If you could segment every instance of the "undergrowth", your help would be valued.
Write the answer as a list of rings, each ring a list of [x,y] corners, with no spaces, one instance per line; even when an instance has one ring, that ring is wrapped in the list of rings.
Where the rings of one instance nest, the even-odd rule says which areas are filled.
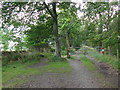
[[[114,56],[110,56],[106,54],[103,55],[95,50],[91,50],[93,51],[89,51],[89,55],[96,59],[97,60],[104,62],[110,65],[111,65],[117,72],[119,68],[120,70],[120,63],[116,57]]]
[[[57,73],[61,73],[70,72],[71,70],[71,69],[66,59],[64,58],[56,57],[49,53],[45,53],[47,54],[44,53],[45,58],[47,59],[48,57],[47,65],[40,67],[32,68],[28,67],[28,66],[38,63],[40,63],[40,60],[29,60],[29,59],[25,62],[15,61],[17,62],[11,63],[2,67],[2,78],[3,88],[7,88],[14,87],[17,85],[23,84],[24,82],[28,80],[29,75],[40,75],[47,72]],[[41,59],[42,61],[42,58]]]

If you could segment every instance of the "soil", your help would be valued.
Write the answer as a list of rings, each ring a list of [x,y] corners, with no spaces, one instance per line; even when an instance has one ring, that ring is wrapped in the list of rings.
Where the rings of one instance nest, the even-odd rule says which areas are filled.
[[[118,85],[118,72],[113,69],[112,66],[111,66],[108,64],[102,62],[98,60],[97,60],[94,58],[88,55],[86,56],[89,60],[93,61],[92,62],[96,67],[98,72],[103,74],[105,77],[105,79],[113,84]]]
[[[80,59],[79,54],[80,53],[76,52],[77,53],[72,56],[75,56],[75,60],[68,60],[68,62],[72,68],[72,72],[60,73],[45,73],[41,75],[34,75],[29,77],[29,81],[28,81],[23,84],[19,86],[16,87],[19,88],[112,88],[116,87],[116,85],[112,85],[114,84],[108,81],[104,80],[104,78],[101,79],[100,77],[96,76],[95,77],[95,73],[99,72],[99,70],[94,73],[88,70],[79,60]],[[39,66],[40,65],[32,65],[34,66],[29,66],[32,68]],[[115,77],[110,77],[113,78]]]

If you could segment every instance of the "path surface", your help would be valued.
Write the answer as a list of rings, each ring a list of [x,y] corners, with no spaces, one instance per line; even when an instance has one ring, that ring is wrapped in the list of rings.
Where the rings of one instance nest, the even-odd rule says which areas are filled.
[[[97,60],[94,58],[88,55],[87,54],[87,58],[92,61],[93,64],[95,65],[98,72],[103,74],[105,78],[104,82],[105,80],[111,82],[112,85],[118,85],[118,78],[119,80],[118,76],[118,72],[117,72],[112,68],[113,67],[108,64],[106,64],[98,60]]]
[[[20,88],[101,88],[105,87],[105,84],[101,81],[102,80],[94,76],[92,72],[88,71],[88,69],[84,67],[84,65],[79,61],[78,61],[80,58],[77,52],[76,53],[74,56],[75,56],[75,60],[68,60],[69,63],[72,68],[72,72],[66,73],[62,74],[64,73],[46,73],[41,75],[37,75],[31,76],[29,82],[27,82],[20,86]],[[100,81],[102,82],[99,82]]]

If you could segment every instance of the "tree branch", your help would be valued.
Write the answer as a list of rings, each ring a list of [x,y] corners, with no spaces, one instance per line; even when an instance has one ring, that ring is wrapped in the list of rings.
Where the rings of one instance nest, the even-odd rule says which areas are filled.
[[[52,17],[53,19],[54,17],[54,16],[44,1],[43,3],[47,10],[50,14]]]
[[[57,17],[56,6],[56,2],[54,2],[52,3],[53,7],[53,12],[55,19]]]

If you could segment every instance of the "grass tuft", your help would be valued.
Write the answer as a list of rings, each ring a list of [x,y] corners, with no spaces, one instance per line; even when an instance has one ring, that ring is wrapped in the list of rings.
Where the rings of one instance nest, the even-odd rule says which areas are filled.
[[[80,55],[80,60],[83,64],[86,68],[87,67],[88,70],[92,71],[96,71],[96,68],[94,64],[92,64],[92,63],[85,55],[81,54]]]

